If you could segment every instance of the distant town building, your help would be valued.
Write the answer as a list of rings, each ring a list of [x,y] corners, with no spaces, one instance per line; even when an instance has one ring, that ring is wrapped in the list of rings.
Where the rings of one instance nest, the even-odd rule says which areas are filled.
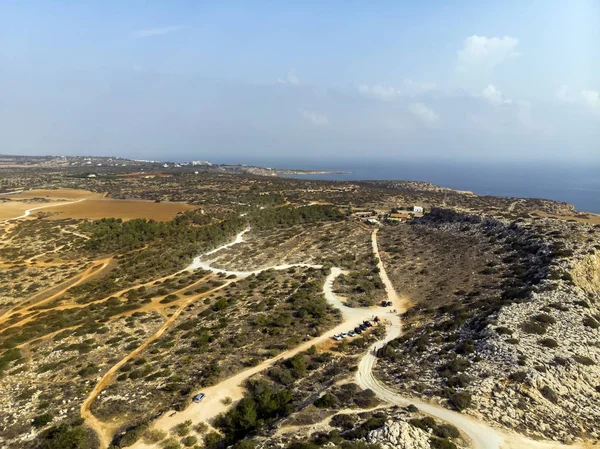
[[[413,210],[415,213],[421,213],[421,215],[424,211],[424,208],[421,206],[415,206],[414,205]]]

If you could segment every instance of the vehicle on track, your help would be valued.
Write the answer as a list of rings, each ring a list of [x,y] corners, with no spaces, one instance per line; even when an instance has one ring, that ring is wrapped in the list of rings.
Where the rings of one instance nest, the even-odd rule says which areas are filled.
[[[198,403],[202,401],[205,397],[205,394],[203,393],[199,393],[193,397],[193,402]]]

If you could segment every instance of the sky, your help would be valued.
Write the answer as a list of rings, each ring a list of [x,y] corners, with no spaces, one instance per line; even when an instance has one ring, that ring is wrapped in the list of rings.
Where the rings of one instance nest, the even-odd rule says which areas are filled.
[[[0,2],[0,154],[112,155],[134,158],[168,160],[204,159],[220,162],[311,160],[345,158],[356,160],[550,161],[600,164],[600,0],[382,1],[268,1],[175,1],[111,0],[99,1],[4,1]]]

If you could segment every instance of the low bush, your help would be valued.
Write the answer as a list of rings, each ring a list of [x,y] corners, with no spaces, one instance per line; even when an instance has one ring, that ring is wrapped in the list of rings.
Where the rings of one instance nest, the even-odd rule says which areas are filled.
[[[544,386],[540,391],[543,396],[548,400],[553,403],[557,403],[559,399],[559,396],[548,386]]]
[[[600,323],[593,318],[589,316],[588,316],[583,319],[583,325],[587,327],[589,327],[593,329],[597,329],[600,327]]]
[[[541,335],[545,334],[547,328],[543,325],[533,321],[529,321],[521,324],[521,328],[525,333]]]
[[[527,375],[528,374],[524,371],[518,371],[514,372],[509,375],[509,379],[516,382],[522,382],[526,379]]]
[[[433,429],[433,434],[440,438],[459,438],[460,434],[459,430],[454,426],[450,424],[441,424],[435,426]]]
[[[591,366],[596,364],[594,360],[589,357],[585,356],[578,355],[574,355],[573,358],[577,363],[587,366]]]
[[[194,446],[197,443],[198,439],[196,436],[189,435],[189,436],[184,437],[181,441],[182,444],[186,447],[190,447]]]
[[[144,442],[148,444],[155,444],[161,441],[165,438],[166,438],[167,434],[166,432],[160,429],[149,429],[144,433],[143,438]]]
[[[435,437],[431,437],[429,442],[430,444],[431,449],[457,449],[457,446],[452,442],[444,438],[440,438],[433,436]]]
[[[472,402],[471,394],[466,392],[458,392],[451,395],[449,399],[450,403],[459,411],[469,408]]]
[[[32,422],[33,427],[34,427],[38,428],[43,427],[52,421],[54,417],[52,414],[47,412],[47,413],[42,414],[35,417]]]
[[[546,338],[538,340],[538,343],[543,346],[549,348],[556,348],[559,346],[557,341],[551,338]]]

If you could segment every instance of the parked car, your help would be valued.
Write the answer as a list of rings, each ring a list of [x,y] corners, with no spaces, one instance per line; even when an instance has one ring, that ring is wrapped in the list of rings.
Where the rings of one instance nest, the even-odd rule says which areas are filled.
[[[356,327],[354,330],[355,333],[358,334],[362,334],[363,331],[362,330],[360,327]]]
[[[356,333],[355,332],[351,330],[351,331],[348,332],[348,336],[352,337],[356,336]]]
[[[345,332],[343,332],[339,335],[341,335],[341,338],[347,338],[348,334]]]
[[[366,328],[371,327],[372,327],[372,323],[369,322],[371,321],[365,320],[363,323],[363,324]]]
[[[205,394],[203,393],[199,393],[193,397],[193,402],[198,403],[202,401],[205,397]]]
[[[333,339],[337,341],[341,340],[341,336],[338,334],[334,334],[333,337]]]
[[[387,305],[387,301],[382,301],[381,304],[382,307],[386,307]]]

